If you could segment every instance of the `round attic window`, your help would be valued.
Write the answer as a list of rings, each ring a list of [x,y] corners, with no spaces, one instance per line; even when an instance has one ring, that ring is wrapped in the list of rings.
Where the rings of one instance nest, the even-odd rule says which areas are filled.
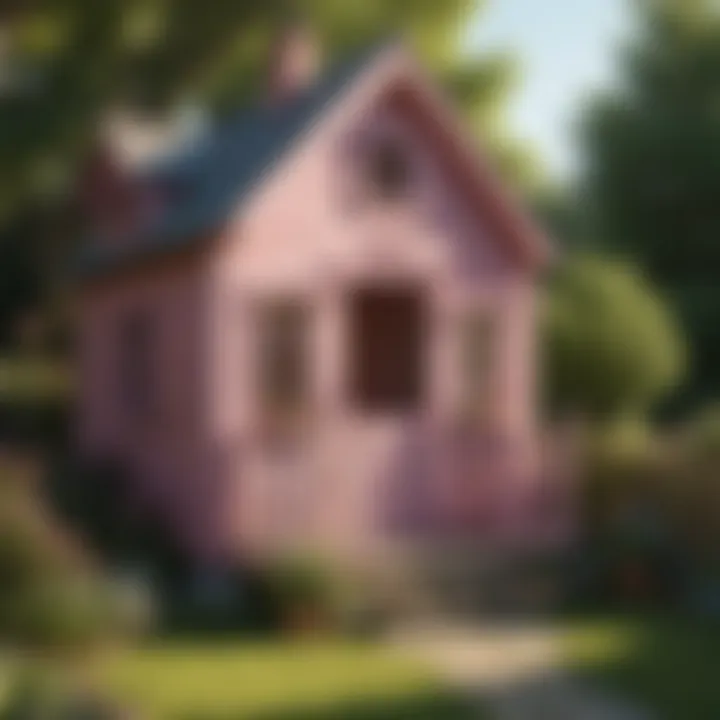
[[[390,200],[397,199],[406,195],[410,181],[410,168],[408,158],[404,149],[395,142],[384,141],[370,152],[370,178],[374,191],[379,197]]]

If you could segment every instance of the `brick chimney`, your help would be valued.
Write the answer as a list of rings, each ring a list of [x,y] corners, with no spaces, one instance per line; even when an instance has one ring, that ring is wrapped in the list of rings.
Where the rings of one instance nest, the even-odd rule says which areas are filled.
[[[306,22],[295,22],[286,25],[278,33],[271,50],[268,89],[268,98],[271,103],[277,105],[291,99],[313,84],[321,70],[321,55],[316,36]]]

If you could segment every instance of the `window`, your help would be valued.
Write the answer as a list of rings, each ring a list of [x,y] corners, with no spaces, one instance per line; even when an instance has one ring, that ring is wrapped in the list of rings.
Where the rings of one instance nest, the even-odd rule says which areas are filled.
[[[422,400],[424,360],[424,318],[422,298],[419,292],[397,290],[366,290],[353,295],[351,307],[353,335],[352,360],[353,364],[352,385],[353,400],[361,408],[380,411],[411,410],[418,408]]]
[[[381,198],[391,200],[399,199],[407,194],[410,178],[410,169],[405,149],[393,142],[386,140],[378,145],[370,154],[370,177],[375,193]]]
[[[488,313],[483,311],[474,311],[464,318],[461,331],[463,392],[463,412],[469,418],[484,422],[489,419],[493,365],[494,321]]]
[[[307,311],[300,304],[287,301],[279,301],[263,307],[260,313],[260,341],[258,358],[259,366],[259,385],[263,409],[272,412],[291,412],[300,409],[306,401],[307,387]]]
[[[129,418],[136,419],[148,418],[156,409],[156,379],[154,371],[155,353],[155,345],[157,330],[150,314],[140,311],[135,311],[122,319],[119,330],[119,391],[121,404]]]

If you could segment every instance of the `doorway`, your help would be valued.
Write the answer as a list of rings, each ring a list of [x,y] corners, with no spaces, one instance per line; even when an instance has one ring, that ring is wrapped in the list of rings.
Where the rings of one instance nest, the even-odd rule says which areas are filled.
[[[357,290],[351,295],[350,310],[351,340],[350,354],[351,372],[351,397],[355,406],[365,410],[383,412],[401,411],[405,412],[419,410],[424,400],[427,347],[427,312],[425,295],[419,287],[371,287]]]

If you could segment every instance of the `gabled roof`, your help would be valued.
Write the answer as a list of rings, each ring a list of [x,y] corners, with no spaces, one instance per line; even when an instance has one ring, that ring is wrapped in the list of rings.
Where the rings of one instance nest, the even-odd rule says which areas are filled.
[[[177,197],[150,226],[133,235],[126,243],[113,243],[112,249],[105,243],[90,240],[78,256],[76,268],[81,279],[112,272],[147,259],[193,246],[222,225],[238,202],[255,186],[261,177],[291,149],[299,135],[308,128],[347,85],[372,61],[386,44],[382,43],[331,69],[317,83],[302,94],[282,105],[258,104],[237,113],[227,121],[215,127],[182,151],[145,170],[138,180],[168,182],[177,192]]]

